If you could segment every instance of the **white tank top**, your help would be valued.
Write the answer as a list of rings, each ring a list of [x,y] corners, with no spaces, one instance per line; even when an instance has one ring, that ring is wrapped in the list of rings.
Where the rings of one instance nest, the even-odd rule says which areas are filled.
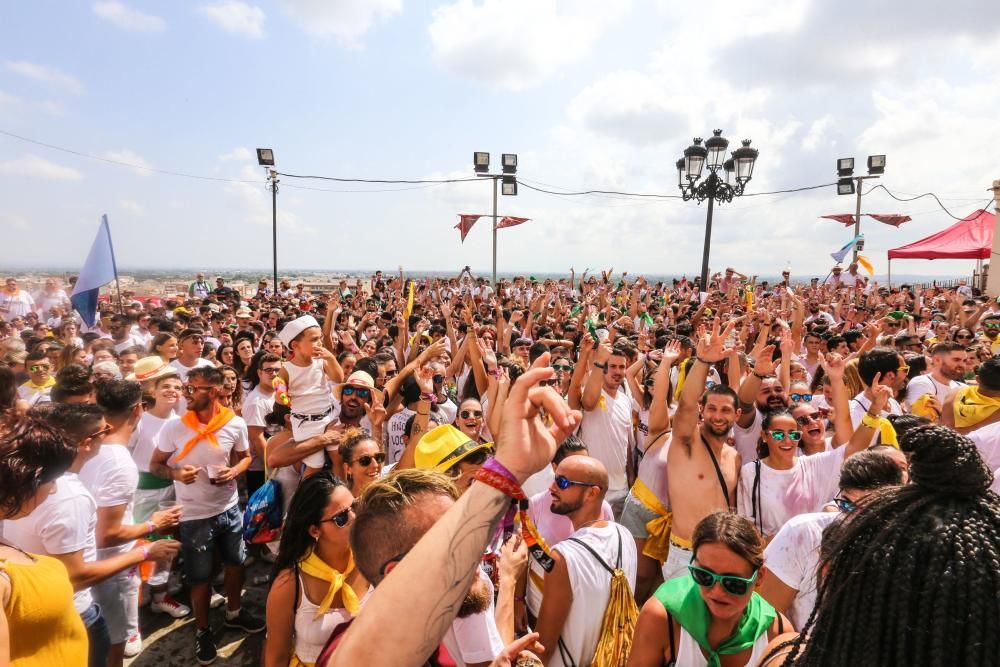
[[[314,359],[310,366],[302,367],[287,361],[284,365],[289,377],[288,390],[293,413],[298,414],[320,414],[332,408],[332,397],[328,384],[322,359]]]
[[[309,600],[305,592],[305,588],[300,574],[298,575],[301,600],[295,614],[294,627],[294,651],[300,661],[312,664],[318,659],[319,655],[336,626],[351,620],[352,616],[345,608],[332,608],[320,617],[316,617],[318,605]],[[365,595],[359,602],[363,606],[373,590],[370,586]]]
[[[695,639],[681,627],[676,659],[674,667],[707,667],[708,663]],[[768,634],[765,630],[754,642],[750,658],[745,665],[752,666],[757,665],[759,661],[766,653],[766,649],[769,643]]]

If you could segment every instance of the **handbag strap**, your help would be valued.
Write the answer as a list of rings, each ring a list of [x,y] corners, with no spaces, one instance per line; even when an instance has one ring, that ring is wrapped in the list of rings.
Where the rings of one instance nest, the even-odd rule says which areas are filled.
[[[714,467],[726,501],[727,509],[732,508],[732,504],[730,500],[730,496],[726,482],[715,454],[710,445],[703,439],[701,439],[708,452]]]
[[[755,474],[751,492],[752,512],[752,516],[761,534],[763,534],[763,526],[760,477],[761,477],[761,462],[759,458],[754,462],[755,468]]]

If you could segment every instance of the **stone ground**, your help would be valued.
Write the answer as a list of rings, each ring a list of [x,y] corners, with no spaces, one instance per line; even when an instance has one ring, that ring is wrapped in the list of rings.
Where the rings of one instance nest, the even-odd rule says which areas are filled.
[[[146,607],[140,609],[140,627],[143,637],[143,650],[134,658],[125,660],[126,667],[187,667],[198,665],[194,653],[195,628],[193,614],[181,619],[174,619],[168,615],[154,613]],[[261,663],[264,632],[250,636],[238,630],[223,628],[225,605],[211,611],[210,622],[215,633],[219,656],[214,664],[224,667],[258,667]],[[270,565],[257,561],[247,568],[245,590],[242,603],[244,607],[263,618],[266,600],[267,584],[251,584],[253,577],[270,572]],[[176,596],[178,600],[191,606],[186,589]]]

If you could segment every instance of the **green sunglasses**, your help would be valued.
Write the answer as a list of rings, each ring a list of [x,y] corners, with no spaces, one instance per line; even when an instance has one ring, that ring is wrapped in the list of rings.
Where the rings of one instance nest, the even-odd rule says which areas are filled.
[[[732,575],[720,575],[710,570],[694,565],[694,556],[688,566],[692,577],[699,586],[711,589],[716,583],[720,583],[726,592],[735,596],[741,596],[746,595],[758,576],[760,570],[755,570],[751,578],[745,578]]]
[[[772,438],[777,441],[783,441],[786,435],[786,431],[774,430],[769,432]],[[787,431],[788,438],[792,441],[800,441],[803,432],[797,430]]]

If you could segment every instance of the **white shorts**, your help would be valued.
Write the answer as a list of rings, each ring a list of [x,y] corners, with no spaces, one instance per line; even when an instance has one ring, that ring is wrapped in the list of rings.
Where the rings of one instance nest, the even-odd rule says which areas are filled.
[[[687,566],[690,564],[693,553],[691,550],[679,546],[671,541],[667,557],[662,566],[662,570],[664,581],[683,576],[688,574]]]
[[[95,585],[91,589],[95,601],[100,606],[102,615],[107,623],[111,644],[125,643],[130,636],[138,634],[138,591],[141,583],[137,568],[131,567]]]

